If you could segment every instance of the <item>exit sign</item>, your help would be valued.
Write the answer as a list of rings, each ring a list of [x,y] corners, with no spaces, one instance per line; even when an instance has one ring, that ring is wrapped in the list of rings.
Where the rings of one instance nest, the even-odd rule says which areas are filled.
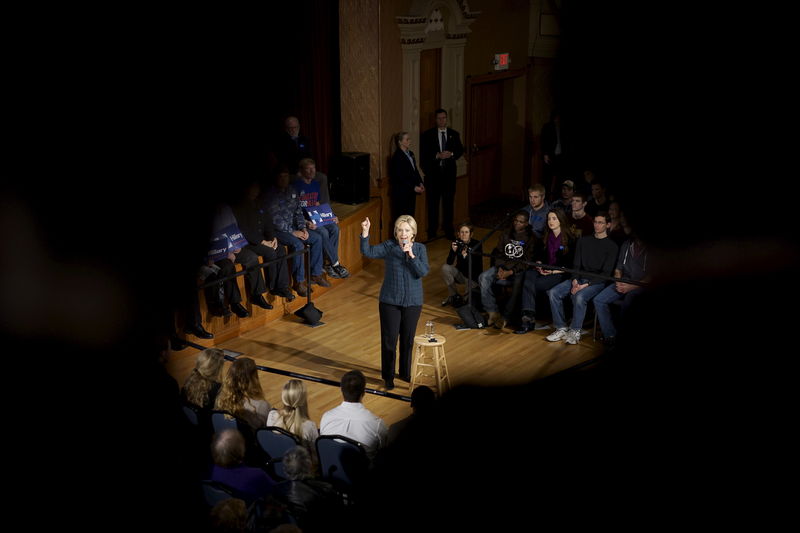
[[[499,53],[501,54],[496,54],[493,62],[495,66],[495,70],[506,70],[509,68],[510,60],[510,53]]]

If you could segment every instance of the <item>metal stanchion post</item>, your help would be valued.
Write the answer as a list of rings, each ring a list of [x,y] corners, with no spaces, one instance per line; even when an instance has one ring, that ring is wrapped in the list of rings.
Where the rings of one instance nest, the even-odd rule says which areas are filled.
[[[302,256],[305,262],[305,266],[307,290],[307,304],[295,312],[295,315],[303,319],[311,327],[315,327],[325,325],[320,320],[323,312],[315,307],[311,300],[311,276],[310,253],[310,246],[308,243],[304,243],[304,253]]]

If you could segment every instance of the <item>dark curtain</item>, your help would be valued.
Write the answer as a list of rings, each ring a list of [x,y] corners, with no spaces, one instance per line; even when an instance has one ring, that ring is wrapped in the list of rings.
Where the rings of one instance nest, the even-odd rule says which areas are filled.
[[[319,170],[327,173],[332,156],[340,150],[340,145],[339,72],[338,21],[338,2],[331,2],[327,0],[312,0],[306,4],[311,11],[307,19],[310,24],[310,32],[303,36],[308,47],[307,52],[310,67],[301,72],[300,92],[302,109],[307,115],[302,123],[307,125],[305,129],[307,135],[311,138],[314,148],[314,156]]]
[[[290,23],[277,54],[272,54],[276,76],[276,82],[281,85],[278,99],[270,109],[267,121],[272,135],[278,135],[283,129],[283,121],[288,116],[296,116],[300,122],[301,134],[310,138],[318,170],[328,173],[330,158],[341,149],[339,90],[338,1],[316,0],[300,0],[282,8],[288,12],[285,17]]]

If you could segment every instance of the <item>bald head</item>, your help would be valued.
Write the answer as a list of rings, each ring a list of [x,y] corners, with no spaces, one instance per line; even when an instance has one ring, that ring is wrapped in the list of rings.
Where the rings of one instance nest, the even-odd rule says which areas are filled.
[[[286,132],[292,137],[298,137],[300,128],[299,125],[299,121],[295,116],[287,117],[284,124]]]

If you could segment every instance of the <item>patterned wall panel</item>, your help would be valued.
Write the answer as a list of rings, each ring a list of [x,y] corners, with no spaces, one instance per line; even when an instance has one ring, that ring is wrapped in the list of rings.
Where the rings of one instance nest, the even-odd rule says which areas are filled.
[[[381,22],[381,71],[382,97],[381,140],[381,164],[384,176],[387,171],[387,161],[391,154],[393,135],[402,129],[403,67],[403,61],[400,40],[400,33],[395,18],[407,8],[402,2],[384,1],[382,5]],[[417,151],[416,147],[411,149]]]
[[[342,151],[367,152],[371,154],[371,177],[373,182],[379,174],[377,166],[377,156],[380,152],[381,133],[380,128],[380,47],[379,2],[375,0],[341,0],[340,5],[340,71],[342,138]]]

